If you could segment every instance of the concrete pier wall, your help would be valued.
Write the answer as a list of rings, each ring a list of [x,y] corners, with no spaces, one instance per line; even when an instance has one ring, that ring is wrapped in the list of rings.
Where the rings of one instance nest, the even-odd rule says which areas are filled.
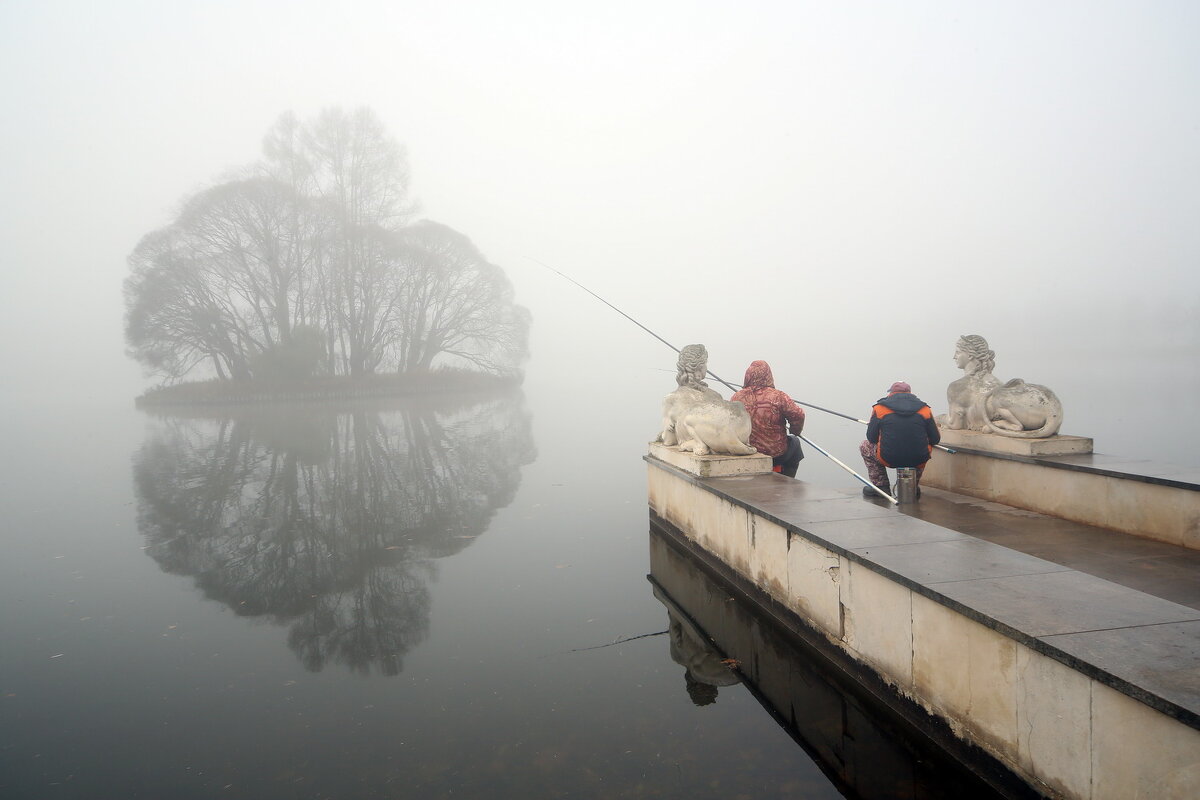
[[[966,752],[945,726],[933,724],[920,708],[897,708],[893,695],[833,651],[817,642],[800,627],[788,624],[773,614],[763,614],[757,600],[732,587],[707,564],[694,557],[693,549],[675,531],[656,527],[650,533],[650,576],[655,595],[668,609],[673,659],[689,669],[719,660],[717,686],[741,682],[847,797],[952,800],[995,798],[1033,800],[1037,797],[1024,783],[990,759],[977,757],[975,749]],[[712,670],[696,670],[692,679],[707,683],[712,680]]]
[[[1139,629],[1152,642],[1153,628],[1184,626],[1179,635],[1193,644],[1200,630],[1200,611],[1124,589],[1108,591],[1106,582],[900,514],[893,509],[774,475],[703,479],[648,457],[648,499],[654,515],[761,591],[858,662],[870,668],[898,692],[944,720],[957,735],[981,747],[1046,795],[1095,800],[1142,798],[1195,798],[1200,790],[1200,703],[1195,702],[1200,660],[1177,654],[1179,691],[1167,680],[1142,683],[1135,678],[1145,666],[1113,667],[1106,659],[1090,660],[1086,653],[1098,640],[1090,632]],[[1095,602],[1060,610],[1026,607],[1058,592],[1081,598],[1107,597],[1113,618],[1096,619]],[[1006,580],[1041,586],[1050,594],[1014,594]],[[1132,661],[1162,659],[1149,644],[1126,654]]]
[[[971,441],[990,438],[980,434],[969,436],[961,432],[949,432],[943,437],[958,449],[953,455],[936,449],[922,477],[922,484],[1024,509],[1194,549],[1200,548],[1200,470],[1089,453],[1075,455],[1043,456],[973,449]]]

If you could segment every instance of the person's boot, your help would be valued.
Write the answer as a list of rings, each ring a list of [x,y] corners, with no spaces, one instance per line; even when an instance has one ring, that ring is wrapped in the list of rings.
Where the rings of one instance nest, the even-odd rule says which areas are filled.
[[[863,486],[862,492],[864,497],[873,498],[878,498],[880,496],[875,490],[868,486]],[[877,487],[885,493],[890,495],[891,493],[890,482],[885,482],[885,483]]]

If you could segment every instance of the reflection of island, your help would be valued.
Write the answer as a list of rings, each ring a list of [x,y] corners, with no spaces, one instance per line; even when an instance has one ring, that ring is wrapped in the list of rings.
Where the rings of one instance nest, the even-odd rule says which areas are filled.
[[[724,658],[736,659],[742,683],[847,798],[981,798],[1030,795],[1013,776],[988,773],[986,782],[928,739],[926,732],[884,707],[876,698],[798,639],[710,577],[692,556],[679,551],[668,532],[652,528],[650,536],[650,578],[655,597],[667,607],[671,623],[671,659],[688,668],[688,691],[696,703],[717,693],[711,680],[722,676]],[[700,665],[704,677],[693,675],[693,665]]]
[[[520,480],[519,467],[531,462],[535,454],[529,419],[519,393],[473,403],[420,398],[383,406],[302,406],[241,409],[233,416],[167,416],[134,458],[134,476],[139,504],[139,527],[151,556],[168,572],[194,576],[200,590],[242,615],[266,617],[289,626],[288,643],[309,669],[316,671],[332,660],[366,673],[374,665],[390,676],[400,673],[403,655],[427,635],[430,582],[436,570],[431,560],[456,553],[485,531],[492,515],[512,501]]]

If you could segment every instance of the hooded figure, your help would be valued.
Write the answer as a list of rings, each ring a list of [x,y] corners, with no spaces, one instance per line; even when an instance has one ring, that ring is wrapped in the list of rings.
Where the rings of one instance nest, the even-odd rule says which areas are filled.
[[[756,360],[745,371],[744,388],[733,395],[731,400],[742,402],[751,418],[750,444],[760,452],[771,456],[776,471],[794,478],[799,462],[803,457],[798,436],[804,425],[805,413],[786,393],[775,388],[771,369],[766,361]],[[789,425],[792,436],[788,433]]]
[[[912,393],[909,383],[898,381],[889,388],[889,394],[874,405],[867,429],[867,439],[860,448],[871,482],[885,492],[891,492],[886,467],[912,467],[918,470],[918,481],[935,445],[940,442],[940,432],[933,418],[931,408]],[[875,495],[869,488],[864,487],[864,494]]]

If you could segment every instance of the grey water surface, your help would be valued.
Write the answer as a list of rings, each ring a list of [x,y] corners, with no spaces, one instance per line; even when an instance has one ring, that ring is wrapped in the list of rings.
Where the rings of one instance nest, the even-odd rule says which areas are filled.
[[[6,798],[709,797],[952,797],[963,791],[964,776],[926,751],[898,725],[840,697],[837,681],[797,651],[795,673],[865,719],[856,770],[874,764],[872,774],[852,776],[757,700],[753,688],[721,674],[702,637],[680,638],[678,617],[648,578],[650,546],[642,455],[656,423],[652,396],[605,406],[607,436],[595,435],[598,405],[536,404],[517,392],[490,397],[143,412],[126,405],[27,406],[10,427],[4,461],[0,584],[0,795]],[[800,473],[854,489],[852,482],[811,452]],[[687,594],[734,602],[696,573]],[[837,435],[850,441],[861,433],[850,424]]]

